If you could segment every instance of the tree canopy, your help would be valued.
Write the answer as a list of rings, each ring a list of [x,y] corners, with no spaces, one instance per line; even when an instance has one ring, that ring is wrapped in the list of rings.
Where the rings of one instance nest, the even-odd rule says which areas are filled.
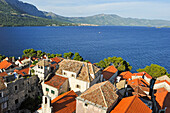
[[[120,71],[130,71],[132,69],[132,65],[131,67],[130,64],[124,60],[122,59],[124,58],[118,57],[117,57],[113,56],[115,57],[110,57],[106,58],[103,60],[102,60],[98,63],[96,63],[96,65],[102,68],[105,68],[112,64]]]
[[[0,53],[0,61],[4,59],[5,57],[5,55],[1,55]]]
[[[71,52],[67,53],[64,53],[64,56],[63,57],[67,59],[71,59],[74,54]]]
[[[150,66],[147,66],[143,69],[139,68],[139,69],[135,71],[140,72],[146,71],[144,72],[146,72],[153,77],[156,78],[167,74],[169,77],[169,75],[166,69],[163,67],[159,65],[155,64],[151,64]]]
[[[80,54],[76,52],[74,55],[73,61],[74,60],[83,61],[83,60],[82,56],[78,55]]]

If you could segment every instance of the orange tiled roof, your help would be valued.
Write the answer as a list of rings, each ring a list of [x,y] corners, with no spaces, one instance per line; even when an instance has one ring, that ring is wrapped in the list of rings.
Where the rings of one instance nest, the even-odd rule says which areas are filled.
[[[129,85],[131,86],[133,90],[132,94],[135,95],[140,96],[138,97],[143,97],[148,95],[143,91],[145,91],[149,92],[149,88],[147,87],[138,86],[134,85]]]
[[[4,61],[0,62],[0,69],[6,69],[12,65],[13,64],[9,62],[6,60],[2,60]]]
[[[109,80],[118,70],[112,65],[110,66],[108,66],[108,67],[104,69],[102,73],[103,73],[103,77],[105,80]]]
[[[150,85],[146,82],[147,81],[142,78],[138,78],[136,79],[135,79],[128,81],[128,85],[134,85],[147,87]]]
[[[143,76],[143,75],[147,77],[148,78],[152,79],[152,78],[149,74],[144,71],[143,72],[135,73],[134,72],[132,76]]]
[[[78,96],[77,95],[73,90],[71,91],[69,91],[61,95],[60,95],[51,101],[53,109],[52,108],[53,112],[54,113],[73,113],[76,109],[76,99],[74,99]]]
[[[121,76],[121,78],[128,80],[132,78],[132,73],[129,71],[125,71],[127,72],[123,72],[118,76]]]
[[[58,62],[62,61],[57,57],[53,58],[51,58],[52,62],[60,63]]]
[[[60,87],[68,78],[63,77],[56,75],[54,75],[50,80],[45,82],[45,84],[52,86],[58,89],[60,88]]]
[[[92,102],[93,103],[100,105],[103,107],[108,107],[112,106],[116,101],[117,103],[118,95],[116,93],[116,89],[113,85],[113,84],[108,81],[104,81],[106,82],[102,82],[94,85],[88,89],[78,97]]]
[[[30,74],[29,73],[29,68],[26,68],[24,69],[16,71],[18,70],[15,70],[13,71],[23,76]]]
[[[20,62],[26,59],[30,59],[28,57],[24,57],[18,60],[22,65],[22,62]]]
[[[0,73],[0,77],[3,77],[9,75],[5,72],[1,72],[3,73]]]
[[[127,97],[122,99],[119,103],[111,112],[112,113],[152,113],[152,110],[147,106],[136,96],[130,96],[132,97]]]
[[[160,84],[159,83],[165,82],[169,85],[170,85],[170,81],[169,83],[167,80],[158,80],[154,83],[156,84]]]

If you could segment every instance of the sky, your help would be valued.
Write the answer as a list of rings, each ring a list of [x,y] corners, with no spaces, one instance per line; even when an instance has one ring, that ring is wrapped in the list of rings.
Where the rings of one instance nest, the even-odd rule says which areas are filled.
[[[69,17],[81,17],[90,16],[98,14],[115,14],[124,17],[138,18],[149,19],[157,19],[170,20],[170,0],[19,0],[21,1],[29,3],[35,5],[39,10],[56,13],[56,14]]]

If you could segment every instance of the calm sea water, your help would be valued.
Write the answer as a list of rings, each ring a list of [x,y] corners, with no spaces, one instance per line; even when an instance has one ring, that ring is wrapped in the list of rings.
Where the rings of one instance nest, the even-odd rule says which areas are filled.
[[[66,52],[78,52],[82,55],[84,59],[88,59],[93,63],[97,62],[107,57],[117,56],[121,57],[130,63],[133,67],[132,72],[139,68],[143,68],[147,65],[153,64],[158,64],[166,68],[170,73],[170,64],[169,66],[170,58],[170,28],[163,28],[137,27],[123,27],[115,26],[117,27],[105,26],[101,26],[99,27],[4,27],[0,28],[0,54],[8,56],[21,56],[24,49],[33,48],[36,50],[41,50],[45,52],[52,53],[60,53],[62,54]]]

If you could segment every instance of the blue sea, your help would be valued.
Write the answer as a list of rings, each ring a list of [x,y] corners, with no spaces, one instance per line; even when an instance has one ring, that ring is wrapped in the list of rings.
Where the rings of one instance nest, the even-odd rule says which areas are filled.
[[[79,52],[82,57],[88,60],[93,63],[98,62],[105,58],[114,56],[121,57],[125,60],[129,62],[133,67],[132,72],[139,68],[143,68],[147,65],[154,63],[162,66],[166,68],[169,73],[170,71],[170,64],[169,66],[170,58],[170,28],[165,28],[143,27],[132,27],[110,26],[102,26],[92,27],[82,26],[80,27],[76,26],[68,27],[0,27],[0,54],[8,56],[22,56],[22,51],[25,49],[32,48],[36,50],[41,50],[48,53],[58,53],[62,54],[66,52]]]

